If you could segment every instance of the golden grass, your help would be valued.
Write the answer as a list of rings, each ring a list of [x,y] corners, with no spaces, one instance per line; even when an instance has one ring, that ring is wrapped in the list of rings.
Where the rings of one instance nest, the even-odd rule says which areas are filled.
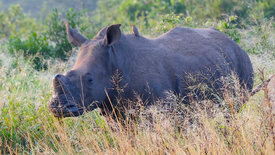
[[[50,94],[44,99],[35,95],[46,95],[41,92],[35,92],[41,89],[49,89],[49,87],[44,88],[42,84],[31,86],[26,85],[21,89],[17,88],[11,93],[4,96],[4,101],[1,101],[1,137],[0,146],[1,154],[9,153],[16,154],[26,153],[43,154],[106,154],[274,154],[274,131],[272,131],[272,126],[275,122],[269,106],[263,91],[250,98],[243,109],[239,112],[234,108],[230,109],[231,105],[241,101],[241,94],[238,99],[229,95],[225,99],[223,105],[229,109],[225,109],[214,106],[211,101],[204,101],[202,106],[195,101],[191,111],[189,111],[187,117],[175,117],[175,113],[163,112],[159,107],[155,106],[140,112],[138,123],[132,122],[126,125],[122,125],[109,118],[100,117],[97,112],[88,113],[78,118],[69,118],[59,121],[49,114],[45,103],[46,103]],[[20,76],[22,84],[30,84],[36,81],[29,82],[31,76],[34,79],[36,74],[21,72],[12,78],[10,82],[17,80],[16,76]],[[39,108],[32,107],[28,107],[31,101],[38,101],[42,102]],[[26,96],[24,89],[31,90],[34,94],[29,94]],[[3,86],[8,88],[8,82]],[[4,112],[7,107],[9,108],[8,112]],[[1,96],[5,95],[1,90]]]

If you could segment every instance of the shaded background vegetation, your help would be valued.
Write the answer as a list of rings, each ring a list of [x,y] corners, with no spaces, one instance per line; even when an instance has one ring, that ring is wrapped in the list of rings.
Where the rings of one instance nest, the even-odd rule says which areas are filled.
[[[9,7],[14,4],[18,4],[23,8],[24,12],[32,17],[40,18],[44,18],[48,12],[52,11],[53,8],[60,9],[67,9],[72,8],[76,10],[88,9],[92,11],[93,10],[97,7],[96,6],[97,0],[88,0],[90,1],[82,0],[36,0],[1,0],[2,2],[2,9],[8,10]]]
[[[98,115],[97,111],[86,114],[78,118],[68,118],[61,124],[47,111],[47,103],[51,95],[52,87],[49,83],[54,74],[66,71],[73,65],[77,49],[69,44],[66,38],[64,21],[68,21],[70,25],[86,37],[91,38],[102,28],[111,24],[121,23],[123,33],[131,33],[131,24],[136,25],[142,35],[153,37],[157,36],[177,26],[194,27],[213,27],[226,34],[240,45],[250,55],[256,74],[255,83],[260,84],[258,68],[264,68],[267,76],[275,73],[274,67],[275,61],[275,0],[269,0],[132,0],[57,0],[0,0],[0,139],[0,153],[75,153],[79,151],[85,153],[97,152],[102,153],[115,152],[123,154],[127,153],[131,154],[190,153],[213,153],[228,154],[232,153],[249,154],[270,153],[274,149],[270,124],[268,120],[271,115],[267,112],[263,93],[258,94],[249,101],[240,112],[233,115],[230,122],[223,117],[223,111],[220,115],[211,116],[203,110],[190,112],[191,117],[197,117],[200,124],[184,126],[186,131],[180,131],[172,125],[162,124],[166,118],[157,118],[162,121],[156,122],[156,128],[149,128],[142,126],[134,129],[136,135],[131,135],[132,131],[125,131],[115,132],[107,126],[104,119]],[[238,103],[241,99],[232,97],[227,99],[223,104]],[[217,111],[225,110],[212,108]]]
[[[35,56],[30,59],[36,69],[47,69],[47,65],[43,61],[44,59],[55,58],[65,61],[71,53],[72,47],[66,40],[65,30],[63,22],[67,20],[72,27],[77,29],[87,37],[92,38],[99,29],[105,26],[115,23],[121,23],[126,31],[130,29],[129,25],[134,24],[138,27],[145,33],[156,31],[160,33],[164,32],[176,26],[203,27],[214,27],[228,34],[234,40],[239,44],[240,36],[235,28],[247,28],[248,25],[256,25],[261,23],[264,19],[272,21],[275,13],[275,1],[271,0],[247,0],[243,1],[235,0],[110,0],[92,1],[74,0],[64,1],[42,0],[22,0],[14,1],[2,0],[0,16],[0,38],[9,38],[9,52],[16,55],[18,52],[29,60],[29,56]]]

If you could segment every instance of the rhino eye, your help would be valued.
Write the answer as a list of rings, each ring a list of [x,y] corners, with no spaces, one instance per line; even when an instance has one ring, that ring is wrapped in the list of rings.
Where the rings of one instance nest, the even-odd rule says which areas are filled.
[[[92,78],[88,78],[88,83],[92,83],[93,81],[93,79]]]
[[[87,76],[86,74],[86,79],[88,84],[91,84],[93,81],[93,79],[89,73]]]

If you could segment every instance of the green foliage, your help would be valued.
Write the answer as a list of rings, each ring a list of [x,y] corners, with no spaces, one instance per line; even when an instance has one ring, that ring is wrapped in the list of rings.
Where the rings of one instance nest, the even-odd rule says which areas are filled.
[[[252,54],[257,55],[267,55],[271,57],[271,58],[275,58],[275,46],[273,38],[275,37],[273,32],[275,28],[275,25],[272,24],[275,22],[271,21],[265,21],[265,22],[255,28],[250,31],[252,31],[250,35],[252,36],[254,35],[258,36],[258,39],[249,47],[247,51]],[[265,51],[268,50],[268,53]]]
[[[161,17],[161,20],[159,25],[160,25],[158,29],[158,32],[165,32],[173,28],[177,25],[183,22],[184,22],[185,19],[184,18],[182,14],[181,15],[177,15],[173,13],[172,12],[169,16],[168,14]]]
[[[29,34],[27,39],[23,40],[16,36],[11,36],[9,40],[9,45],[8,49],[10,53],[10,54],[17,55],[22,55],[32,64],[35,69],[39,70],[43,69],[47,69],[47,65],[46,64],[43,60],[53,56],[54,54],[54,50],[53,46],[49,44],[47,38],[43,35],[38,35],[34,32],[33,32]]]
[[[72,49],[72,45],[68,42],[67,37],[66,31],[64,23],[64,19],[61,18],[61,14],[64,14],[66,20],[72,28],[79,28],[81,33],[87,29],[87,27],[81,24],[83,23],[82,19],[83,16],[86,12],[86,10],[79,12],[77,12],[73,9],[69,9],[66,11],[60,14],[57,9],[54,9],[49,15],[48,17],[47,24],[49,24],[48,28],[46,30],[46,35],[48,42],[53,43],[55,44],[55,48],[52,56],[56,58],[61,58],[59,59],[65,60],[67,59]]]
[[[240,36],[241,38],[240,34],[237,29],[237,24],[236,24],[233,22],[237,20],[237,17],[235,16],[231,16],[226,20],[228,21],[220,21],[217,27],[217,29],[226,34],[230,36],[229,37],[237,43],[240,43]]]
[[[0,106],[0,135],[1,143],[3,144],[7,142],[12,141],[12,143],[9,143],[10,147],[15,147],[19,145],[23,146],[26,144],[26,140],[28,136],[25,131],[31,132],[31,139],[36,139],[36,137],[44,136],[40,126],[44,123],[37,119],[41,116],[47,116],[49,117],[43,121],[51,122],[51,118],[45,110],[47,110],[46,103],[38,110],[36,109],[36,105],[30,103],[36,100],[40,102],[46,102],[46,100],[50,95],[48,91],[44,91],[50,87],[45,83],[41,82],[37,77],[37,72],[34,72],[30,66],[24,62],[20,57],[17,61],[19,64],[15,69],[10,66],[2,68],[1,71],[0,80],[6,83],[1,83],[0,88],[2,99]],[[32,91],[33,92],[25,96],[22,96],[24,93]],[[2,149],[0,143],[0,150],[4,150]],[[21,135],[17,133],[23,133]]]
[[[75,10],[89,9],[91,11],[95,9],[96,8],[96,4],[98,0],[88,0],[90,1],[84,0],[38,0],[0,0],[0,3],[3,2],[3,6],[2,4],[3,9],[7,9],[13,4],[18,4],[21,6],[25,13],[29,14],[32,17],[41,18],[42,16],[43,20],[47,15],[48,13],[52,11],[53,8],[57,8],[58,10],[62,10],[70,8],[72,8]],[[42,7],[42,11],[41,9]]]
[[[258,5],[259,9],[262,10],[262,11],[264,15],[264,17],[275,17],[275,1],[273,0],[259,0]]]
[[[66,61],[72,50],[72,46],[68,43],[65,30],[64,19],[66,19],[73,28],[75,28],[90,38],[101,28],[114,23],[121,23],[125,31],[130,31],[129,25],[135,24],[142,32],[157,34],[165,32],[176,26],[197,27],[214,27],[228,35],[236,42],[240,44],[240,35],[236,28],[245,27],[248,23],[252,21],[251,18],[257,22],[263,17],[271,18],[274,14],[274,10],[275,3],[271,0],[264,0],[256,1],[248,0],[244,1],[234,0],[140,0],[102,0],[98,2],[98,8],[93,12],[86,10],[76,11],[73,9],[69,9],[62,11],[55,9],[47,15],[46,20],[43,22],[27,16],[19,5],[13,5],[6,11],[0,12],[0,37],[5,38],[10,38],[9,53],[16,55],[22,55],[33,64],[36,69],[47,69],[44,59],[55,58]],[[55,4],[49,1],[47,3]],[[74,1],[67,1],[70,3]]]
[[[95,15],[99,17],[95,17],[95,21],[99,23],[108,23],[110,20],[114,22],[127,23],[129,24],[134,23],[139,23],[142,19],[145,23],[147,28],[151,28],[150,21],[159,21],[161,17],[166,15],[168,16],[174,13],[177,16],[182,15],[185,17],[192,17],[196,21],[202,23],[210,19],[213,20],[223,20],[227,19],[227,16],[237,16],[237,18],[234,22],[237,24],[236,27],[242,27],[252,20],[249,19],[254,17],[254,20],[261,20],[262,18],[261,14],[263,13],[265,18],[271,18],[275,16],[274,10],[275,6],[275,2],[271,0],[263,0],[259,1],[249,0],[244,1],[234,0],[140,0],[103,0],[98,2],[98,6]]]
[[[35,31],[25,34],[26,38],[24,38],[19,35],[11,36],[9,40],[9,53],[15,55],[23,55],[26,60],[30,61],[33,65],[35,69],[39,70],[43,69],[47,69],[47,64],[43,61],[46,59],[53,58],[57,58],[61,60],[66,61],[72,50],[72,45],[67,41],[66,28],[65,30],[64,19],[60,18],[63,13],[66,19],[72,28],[80,28],[81,32],[85,31],[88,28],[82,25],[82,17],[86,11],[77,12],[72,9],[70,9],[61,13],[55,8],[52,13],[49,14],[46,23],[48,25],[45,30],[45,32],[38,33],[34,32]]]
[[[177,14],[180,13],[184,12],[185,10],[184,0],[162,0],[164,1],[158,0],[159,1],[151,0],[143,0],[139,1],[135,0],[134,1],[130,0],[124,0],[121,4],[119,8],[120,12],[126,13],[126,14],[130,21],[134,21],[138,18],[142,16],[145,16],[146,20],[148,18],[152,18],[158,15],[159,14],[167,14],[171,12],[173,12]]]
[[[24,34],[28,33],[31,31],[38,31],[41,27],[40,23],[37,22],[36,19],[32,18],[29,17],[24,14],[22,8],[18,5],[11,5],[11,7],[6,11],[4,11],[0,12],[0,38],[7,38],[12,35],[15,36],[20,36],[24,37]]]

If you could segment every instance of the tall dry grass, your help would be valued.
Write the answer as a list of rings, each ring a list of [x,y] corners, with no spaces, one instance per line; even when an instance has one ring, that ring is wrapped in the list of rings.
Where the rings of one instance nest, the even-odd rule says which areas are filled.
[[[7,125],[9,131],[5,131],[5,128],[1,127],[1,131],[10,134],[1,134],[2,139],[0,145],[1,154],[11,153],[12,154],[30,153],[37,154],[133,154],[271,154],[275,153],[274,140],[274,120],[269,102],[266,98],[266,90],[251,97],[247,103],[243,104],[243,96],[240,92],[234,95],[229,92],[225,91],[224,100],[220,103],[221,107],[209,100],[205,100],[200,102],[194,100],[189,106],[182,105],[182,97],[176,95],[168,92],[168,99],[156,101],[155,105],[150,107],[139,110],[137,119],[126,119],[125,123],[120,123],[120,120],[114,120],[113,117],[102,117],[96,112],[86,114],[78,118],[70,118],[62,120],[55,119],[48,112],[44,104],[33,114],[26,114],[26,117],[22,116],[12,116],[17,114],[22,115],[25,111],[18,112],[20,105],[9,110],[9,113],[5,113],[5,105],[2,107],[1,118],[6,118],[7,124],[1,119],[1,125]],[[160,108],[160,105],[168,102],[176,107],[172,110]],[[143,104],[137,97],[131,104]],[[10,102],[18,102],[19,96]],[[29,126],[17,125],[20,123],[27,123]],[[28,117],[34,116],[34,120],[28,120]],[[3,114],[9,115],[11,117],[3,117]],[[18,95],[23,92],[13,92]],[[235,87],[239,87],[237,81]],[[31,108],[23,110],[30,110]]]

